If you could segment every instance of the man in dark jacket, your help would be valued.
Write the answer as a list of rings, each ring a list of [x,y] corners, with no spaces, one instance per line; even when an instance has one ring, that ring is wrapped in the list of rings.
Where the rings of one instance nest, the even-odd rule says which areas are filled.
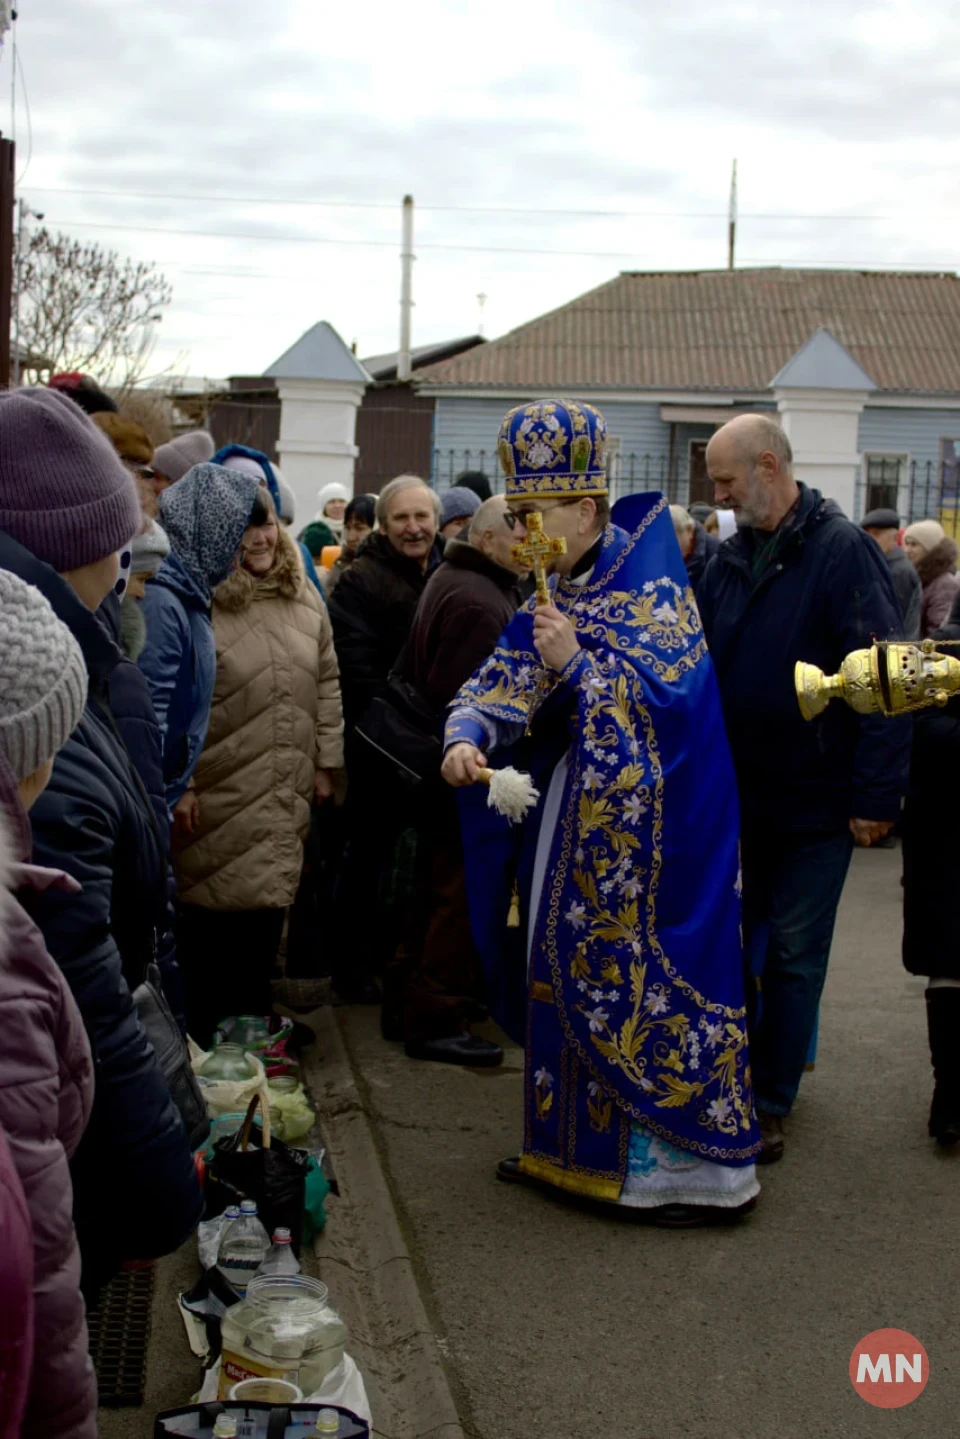
[[[418,603],[428,579],[443,558],[444,542],[438,536],[439,500],[419,477],[405,474],[387,483],[376,503],[379,529],[364,541],[330,597],[329,608],[340,669],[349,791],[344,815],[347,849],[339,880],[338,917],[344,928],[331,947],[334,986],[342,998],[367,1001],[378,997],[375,979],[396,949],[397,933],[389,893],[403,888],[404,879],[393,870],[392,859],[410,816],[394,802],[384,781],[379,758],[356,732],[373,699],[386,694],[388,678],[408,637]]]
[[[910,640],[920,639],[922,590],[921,580],[915,568],[898,542],[898,538],[901,522],[900,517],[894,509],[880,508],[868,512],[861,522],[861,527],[876,543],[887,560],[903,619],[903,638]]]
[[[422,794],[417,827],[417,877],[411,915],[395,960],[385,977],[382,1024],[385,1037],[405,1039],[407,1056],[475,1066],[499,1065],[503,1056],[500,1047],[469,1033],[467,1021],[484,1016],[482,967],[471,936],[455,795],[437,776]],[[471,521],[466,539],[449,542],[443,562],[426,587],[398,668],[434,715],[439,735],[445,710],[462,685],[489,656],[520,602],[518,583],[527,571],[512,558],[511,548],[525,533],[509,510],[504,496],[495,496],[481,504]]]
[[[72,1163],[75,1220],[83,1262],[83,1286],[89,1296],[123,1261],[157,1257],[178,1247],[198,1223],[203,1205],[186,1133],[130,993],[142,979],[168,915],[162,845],[151,806],[118,737],[108,701],[110,682],[123,656],[94,614],[117,580],[117,553],[140,525],[139,507],[132,480],[107,442],[72,403],[46,389],[0,392],[0,565],[40,590],[80,644],[91,682],[84,717],[56,759],[49,785],[31,809],[35,863],[66,871],[83,886],[76,897],[51,889],[35,896],[30,912],[69,985],[84,1019],[96,1066],[96,1088],[92,1119]]]
[[[719,537],[707,533],[702,523],[693,517],[682,505],[670,505],[670,512],[678,542],[687,572],[690,585],[695,591],[710,560],[720,547]]]
[[[341,676],[345,724],[348,734],[376,695],[383,694],[390,673],[408,637],[416,608],[428,579],[443,558],[443,541],[438,538],[439,501],[423,480],[413,476],[399,476],[384,487],[377,504],[378,531],[367,537],[330,599],[330,612]]]
[[[904,904],[903,963],[912,974],[930,977],[925,995],[928,1033],[935,1084],[928,1126],[930,1136],[947,1148],[960,1144],[960,950],[957,945],[955,908],[950,900],[960,867],[960,831],[954,819],[960,805],[960,698],[954,697],[942,708],[934,706],[915,715],[910,781],[903,817],[903,894]],[[933,639],[951,643],[944,653],[957,657],[960,643],[960,595],[946,624],[934,632]]]
[[[755,1095],[765,1146],[762,1162],[773,1162],[783,1154],[782,1118],[789,1113],[797,1093],[815,1023],[838,906],[854,843],[868,846],[887,834],[898,816],[906,782],[911,730],[910,720],[859,716],[842,704],[833,704],[811,725],[802,720],[794,690],[794,665],[804,659],[833,674],[847,652],[900,634],[900,614],[888,567],[876,545],[844,516],[837,504],[794,480],[789,440],[773,419],[750,414],[723,425],[708,445],[707,462],[719,505],[734,511],[739,530],[708,565],[697,596],[721,691],[726,725],[737,773],[741,809],[745,948],[762,985],[759,1020],[754,1013],[750,1036]],[[757,991],[748,974],[748,1004]]]

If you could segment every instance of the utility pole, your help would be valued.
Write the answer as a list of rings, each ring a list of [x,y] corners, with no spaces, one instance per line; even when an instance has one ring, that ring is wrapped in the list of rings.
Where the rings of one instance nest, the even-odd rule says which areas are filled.
[[[479,315],[478,334],[484,338],[484,323],[485,307],[488,297],[485,292],[477,293],[477,300],[479,311]]]
[[[15,146],[12,140],[0,138],[0,389],[9,388],[11,372],[11,325],[13,298],[14,214],[15,172]]]
[[[402,245],[401,258],[400,341],[398,361],[397,378],[401,382],[409,381],[412,374],[411,341],[412,310],[413,306],[412,285],[414,214],[414,201],[412,196],[408,195],[403,198],[402,215]]]
[[[735,251],[737,216],[737,161],[734,157],[732,168],[728,218],[728,263],[727,268],[732,271],[735,266]]]
[[[24,199],[20,198],[17,204],[17,218],[13,296],[13,351],[12,362],[13,378],[12,382],[14,387],[19,386],[21,365],[20,354],[20,305],[22,286],[22,267],[29,243],[29,237],[26,227],[26,221],[31,218],[43,221],[43,213],[35,212]],[[13,208],[11,199],[11,222]]]

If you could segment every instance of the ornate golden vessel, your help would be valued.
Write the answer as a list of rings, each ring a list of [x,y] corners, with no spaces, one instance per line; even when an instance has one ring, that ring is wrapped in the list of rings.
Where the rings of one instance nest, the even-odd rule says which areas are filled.
[[[837,674],[828,676],[816,666],[799,661],[795,668],[795,687],[802,716],[809,721],[821,714],[833,698],[838,697],[860,714],[881,713],[890,717],[946,703],[950,696],[960,691],[960,660],[939,651],[951,643],[926,640],[919,644],[899,642],[875,643],[872,648],[854,651],[846,656]]]

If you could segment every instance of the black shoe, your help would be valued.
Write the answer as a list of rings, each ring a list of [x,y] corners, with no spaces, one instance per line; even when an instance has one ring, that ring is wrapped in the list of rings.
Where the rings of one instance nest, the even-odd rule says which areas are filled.
[[[405,1054],[411,1058],[472,1067],[498,1067],[503,1061],[503,1050],[497,1045],[465,1031],[456,1035],[435,1039],[405,1043]]]
[[[960,988],[947,986],[928,989],[926,995],[928,1030],[935,1085],[928,1127],[929,1134],[942,1147],[952,1147],[960,1141]]]
[[[334,1002],[343,1005],[379,1005],[382,1001],[382,992],[379,984],[374,978],[359,981],[344,979],[340,982],[333,980],[333,988],[335,996]]]
[[[389,1042],[402,1042],[404,1038],[404,1028],[401,1016],[385,1008],[381,1008],[380,1026],[382,1038]]]
[[[755,1161],[756,1165],[769,1165],[780,1161],[783,1157],[785,1144],[782,1120],[779,1116],[760,1111],[757,1115],[763,1146]]]

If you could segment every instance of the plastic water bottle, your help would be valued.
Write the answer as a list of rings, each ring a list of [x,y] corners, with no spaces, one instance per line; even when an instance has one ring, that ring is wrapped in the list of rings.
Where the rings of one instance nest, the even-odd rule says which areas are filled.
[[[340,1434],[340,1416],[335,1409],[325,1408],[319,1411],[314,1431],[316,1435],[328,1436],[328,1439],[333,1439]]]
[[[214,1439],[236,1439],[237,1433],[237,1422],[233,1416],[225,1414],[219,1414],[216,1419],[213,1431]]]
[[[248,1283],[256,1274],[270,1247],[270,1241],[267,1232],[257,1216],[257,1207],[255,1201],[246,1199],[241,1202],[239,1217],[225,1229],[218,1253],[218,1267],[241,1297],[245,1296]]]
[[[290,1230],[284,1227],[278,1227],[274,1232],[272,1246],[257,1271],[258,1276],[267,1275],[278,1275],[285,1276],[299,1274],[300,1265],[293,1251]]]

